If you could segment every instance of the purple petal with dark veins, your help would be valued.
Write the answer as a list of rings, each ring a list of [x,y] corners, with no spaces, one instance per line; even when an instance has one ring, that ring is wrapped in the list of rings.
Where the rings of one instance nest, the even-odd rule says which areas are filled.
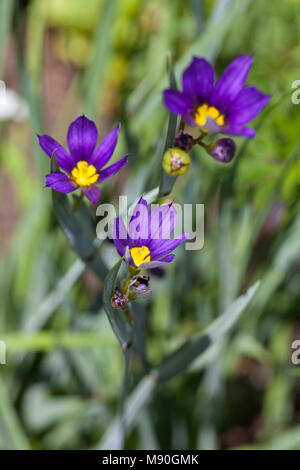
[[[73,161],[71,157],[65,149],[55,140],[51,137],[47,135],[41,135],[43,136],[38,135],[39,144],[45,153],[51,158],[54,151],[58,165],[64,170],[69,173],[70,173],[74,165]]]
[[[253,60],[252,56],[241,55],[231,62],[219,79],[212,94],[210,104],[217,107],[221,112],[225,112],[230,104],[233,102],[242,89],[246,81],[250,69],[252,65]]]
[[[265,95],[259,90],[254,87],[245,87],[238,95],[228,110],[228,121],[232,124],[237,125],[241,125],[245,124],[249,122],[256,117],[271,99],[271,95]]]
[[[193,104],[191,98],[186,96],[182,93],[176,90],[168,89],[163,92],[164,103],[167,109],[173,113],[178,114],[183,116],[188,115],[191,108]]]
[[[124,256],[128,242],[128,234],[125,226],[123,221],[121,217],[119,217],[114,220],[113,231],[112,235],[115,246],[120,256]]]
[[[177,212],[172,204],[166,204],[157,207],[151,211],[149,233],[148,235],[151,240],[150,247],[152,246],[152,242],[154,242],[157,240],[163,241],[164,240],[168,240],[175,227],[177,219]]]
[[[95,123],[84,116],[80,116],[74,121],[70,125],[68,131],[67,138],[68,146],[70,150],[71,155],[75,163],[79,161],[83,160],[88,162],[92,154],[94,149],[97,142],[97,129]]]
[[[253,128],[249,127],[244,127],[240,125],[230,125],[227,127],[222,129],[221,132],[224,134],[231,135],[239,137],[254,138],[256,134],[256,132]]]
[[[126,164],[128,160],[128,156],[126,156],[124,157],[108,167],[103,170],[100,171],[100,175],[98,180],[97,183],[101,183],[115,174]]]
[[[159,261],[165,263],[170,263],[175,257],[175,255],[174,254],[170,254],[160,259]]]
[[[162,266],[167,263],[170,263],[175,257],[175,255],[171,254],[169,255],[164,257],[159,260],[152,261],[144,263],[140,265],[139,264],[139,269],[151,269]]]
[[[147,211],[149,211],[149,209],[147,201],[141,196],[133,210],[129,223],[130,226],[130,224],[139,214],[139,206],[142,205],[144,206]]]
[[[183,93],[189,96],[195,97],[195,105],[200,104],[204,102],[208,102],[214,85],[214,70],[212,66],[208,61],[203,58],[194,57],[192,62],[184,71],[182,79]]]
[[[92,186],[88,188],[81,188],[81,189],[83,193],[89,200],[92,204],[97,204],[100,198],[101,194],[101,193],[100,189],[96,186]]]
[[[104,167],[111,158],[115,149],[117,143],[119,131],[121,126],[119,125],[112,130],[101,142],[98,147],[94,151],[94,152],[89,161],[90,164],[92,164],[99,170]]]
[[[150,250],[150,255],[152,260],[157,260],[173,251],[176,247],[182,243],[188,238],[189,238],[189,234],[185,233],[171,239],[161,243],[161,245],[154,250]]]
[[[147,246],[149,243],[148,234],[149,216],[149,212],[147,202],[141,197],[139,201],[135,207],[129,223],[128,234],[129,232],[129,247],[131,248],[134,246]]]
[[[57,172],[49,174],[46,175],[46,187],[49,187],[59,192],[66,194],[71,192],[77,189],[77,188],[71,181],[68,176],[63,173]]]

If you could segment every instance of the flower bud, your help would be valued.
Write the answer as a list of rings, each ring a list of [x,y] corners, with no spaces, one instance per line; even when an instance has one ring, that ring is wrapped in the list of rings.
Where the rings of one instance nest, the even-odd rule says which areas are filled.
[[[118,288],[116,288],[113,296],[111,300],[112,307],[116,309],[126,309],[128,304],[128,299],[126,295],[122,293],[120,289]]]
[[[168,151],[164,154],[163,161],[163,168],[165,172],[173,176],[181,175],[186,173],[189,167],[191,161],[189,155],[184,151],[178,148],[173,147],[167,150]]]
[[[174,147],[176,147],[187,152],[192,148],[194,144],[194,140],[192,136],[189,134],[185,133],[182,131],[180,131],[176,136],[174,140]]]
[[[150,296],[152,292],[149,286],[149,276],[138,275],[132,279],[129,285],[129,291],[133,299],[137,299],[146,298]]]
[[[222,138],[215,142],[210,145],[208,151],[211,156],[216,160],[223,163],[229,163],[233,158],[235,154],[236,150],[236,145],[234,141],[230,138]]]

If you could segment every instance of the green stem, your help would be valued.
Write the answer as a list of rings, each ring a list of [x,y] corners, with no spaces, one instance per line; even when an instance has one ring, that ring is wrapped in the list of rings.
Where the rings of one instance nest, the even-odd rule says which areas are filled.
[[[131,280],[133,278],[131,277],[133,276],[129,275],[124,286],[122,290],[123,294],[126,294],[127,291]]]
[[[129,285],[134,276],[136,276],[140,271],[140,269],[137,269],[130,266],[128,266],[128,277],[124,286],[122,290],[123,294],[125,294],[126,295]]]
[[[203,140],[206,135],[205,133],[201,132],[200,136],[196,139],[194,139],[194,145],[197,144],[201,146],[207,151],[208,151],[209,147],[209,145],[205,144],[203,141]]]
[[[132,319],[131,313],[128,307],[126,307],[122,309],[123,312],[126,318],[130,325],[133,325],[134,321],[133,323],[133,317]]]
[[[129,376],[130,354],[130,350],[124,351],[124,362],[125,362],[122,392],[120,403],[119,415],[120,423],[120,449],[124,449],[125,442],[126,436],[127,421],[126,410],[126,406],[125,408],[128,393],[129,383]]]
[[[79,197],[75,202],[73,206],[73,212],[76,212],[82,201],[83,201],[84,195],[82,192],[81,195]]]

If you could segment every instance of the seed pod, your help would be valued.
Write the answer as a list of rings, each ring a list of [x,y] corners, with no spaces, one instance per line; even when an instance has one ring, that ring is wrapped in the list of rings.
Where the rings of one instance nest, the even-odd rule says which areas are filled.
[[[174,143],[174,147],[178,148],[187,152],[192,148],[194,144],[194,140],[192,136],[189,134],[182,131],[181,131],[175,136]]]
[[[167,150],[168,151],[164,154],[163,161],[163,167],[164,171],[170,175],[175,176],[181,175],[186,173],[190,165],[191,161],[189,155],[184,151],[179,148],[174,147]]]
[[[208,153],[216,160],[223,163],[229,163],[233,158],[235,154],[236,150],[236,145],[234,141],[230,138],[223,138],[213,143],[209,146]]]
[[[126,309],[128,304],[128,299],[126,295],[122,293],[120,289],[118,288],[116,288],[113,296],[111,300],[112,306],[113,308],[120,309]]]

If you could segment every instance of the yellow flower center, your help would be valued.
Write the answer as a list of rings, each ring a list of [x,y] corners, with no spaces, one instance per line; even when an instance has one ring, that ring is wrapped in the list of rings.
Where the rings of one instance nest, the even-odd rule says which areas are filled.
[[[96,173],[96,169],[93,165],[89,165],[86,161],[79,161],[76,167],[71,171],[73,181],[78,185],[87,187],[92,185],[92,184],[96,183],[100,175]]]
[[[210,107],[206,104],[202,104],[204,105],[199,106],[196,111],[194,117],[195,122],[200,126],[205,126],[207,119],[207,117],[209,117],[216,121],[216,122],[219,126],[223,126],[225,121],[224,119],[224,115],[220,113],[220,111],[216,108],[214,107]]]
[[[146,262],[149,262],[151,259],[150,255],[149,257],[150,252],[149,248],[147,246],[144,246],[140,247],[133,247],[130,251],[132,258],[134,262],[137,267]]]

